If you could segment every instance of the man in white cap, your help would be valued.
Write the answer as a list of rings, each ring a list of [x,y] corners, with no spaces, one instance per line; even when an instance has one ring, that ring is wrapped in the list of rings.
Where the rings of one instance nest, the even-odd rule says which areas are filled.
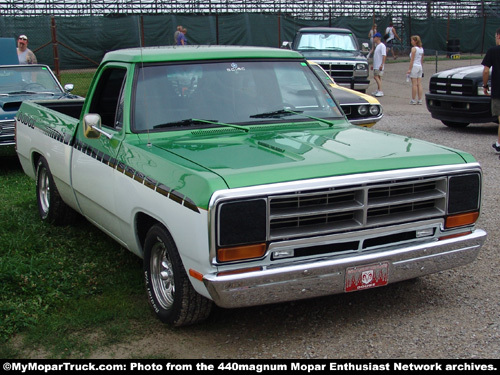
[[[375,48],[373,59],[373,63],[372,68],[374,72],[374,79],[377,85],[377,89],[372,95],[379,97],[384,96],[382,89],[382,77],[384,73],[384,67],[386,59],[386,47],[381,41],[382,35],[377,32],[373,37]]]
[[[18,39],[18,43],[17,52],[20,65],[21,64],[36,64],[37,60],[35,55],[31,50],[27,48],[28,43],[28,39],[26,35],[20,35]]]

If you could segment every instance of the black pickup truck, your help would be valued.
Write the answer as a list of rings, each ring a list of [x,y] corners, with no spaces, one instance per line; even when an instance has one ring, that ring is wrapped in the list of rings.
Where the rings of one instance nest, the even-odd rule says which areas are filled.
[[[471,123],[481,123],[496,122],[497,120],[491,113],[491,101],[490,96],[484,95],[482,77],[483,68],[482,64],[452,69],[436,73],[431,77],[429,87],[429,93],[426,93],[426,105],[433,118],[441,120],[444,125],[451,127],[465,127]]]

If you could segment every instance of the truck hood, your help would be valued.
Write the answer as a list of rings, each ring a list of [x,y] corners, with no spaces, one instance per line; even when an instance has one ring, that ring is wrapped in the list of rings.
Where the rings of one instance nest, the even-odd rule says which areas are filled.
[[[482,65],[475,65],[473,66],[469,66],[456,68],[447,70],[433,74],[433,77],[445,78],[460,79],[468,78],[471,79],[482,79],[483,67]]]
[[[252,129],[249,133],[239,132],[233,133],[231,128],[225,135],[214,136],[213,129],[199,131],[196,136],[191,135],[173,139],[154,142],[155,146],[171,152],[211,171],[222,177],[229,188],[234,188],[260,184],[264,184],[348,174],[449,164],[463,163],[465,158],[456,151],[415,139],[357,127],[344,125],[339,128],[326,128],[322,126],[315,129],[284,130],[271,132]]]
[[[298,51],[308,60],[317,61],[328,61],[332,60],[339,61],[345,60],[352,61],[366,62],[366,58],[358,51],[320,51],[314,50],[316,51]]]

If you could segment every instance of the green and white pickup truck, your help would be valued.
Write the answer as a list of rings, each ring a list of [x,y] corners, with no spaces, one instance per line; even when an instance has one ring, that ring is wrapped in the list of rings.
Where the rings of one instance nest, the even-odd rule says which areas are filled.
[[[73,210],[81,214],[123,246],[144,259],[144,276],[149,300],[160,320],[180,326],[206,319],[214,303],[225,308],[251,306],[367,289],[467,264],[475,259],[487,234],[474,226],[480,212],[482,171],[479,164],[467,153],[413,139],[350,125],[331,94],[300,54],[291,50],[244,47],[202,47],[189,46],[132,49],[110,52],[104,57],[85,100],[23,102],[16,119],[16,148],[25,173],[35,179],[40,218],[55,223],[66,223]]]

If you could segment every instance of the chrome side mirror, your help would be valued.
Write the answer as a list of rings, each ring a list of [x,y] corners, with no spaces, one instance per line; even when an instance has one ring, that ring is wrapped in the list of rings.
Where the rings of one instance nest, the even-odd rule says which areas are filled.
[[[282,44],[281,48],[288,49],[292,49],[291,44],[289,41],[283,41]]]
[[[70,84],[66,84],[64,87],[64,90],[69,93],[69,92],[73,91],[74,87],[74,84],[68,83]]]
[[[90,113],[85,115],[83,119],[83,128],[85,137],[91,139],[96,139],[100,138],[101,134],[100,130],[102,126],[102,122],[101,118],[99,114],[94,114]]]

